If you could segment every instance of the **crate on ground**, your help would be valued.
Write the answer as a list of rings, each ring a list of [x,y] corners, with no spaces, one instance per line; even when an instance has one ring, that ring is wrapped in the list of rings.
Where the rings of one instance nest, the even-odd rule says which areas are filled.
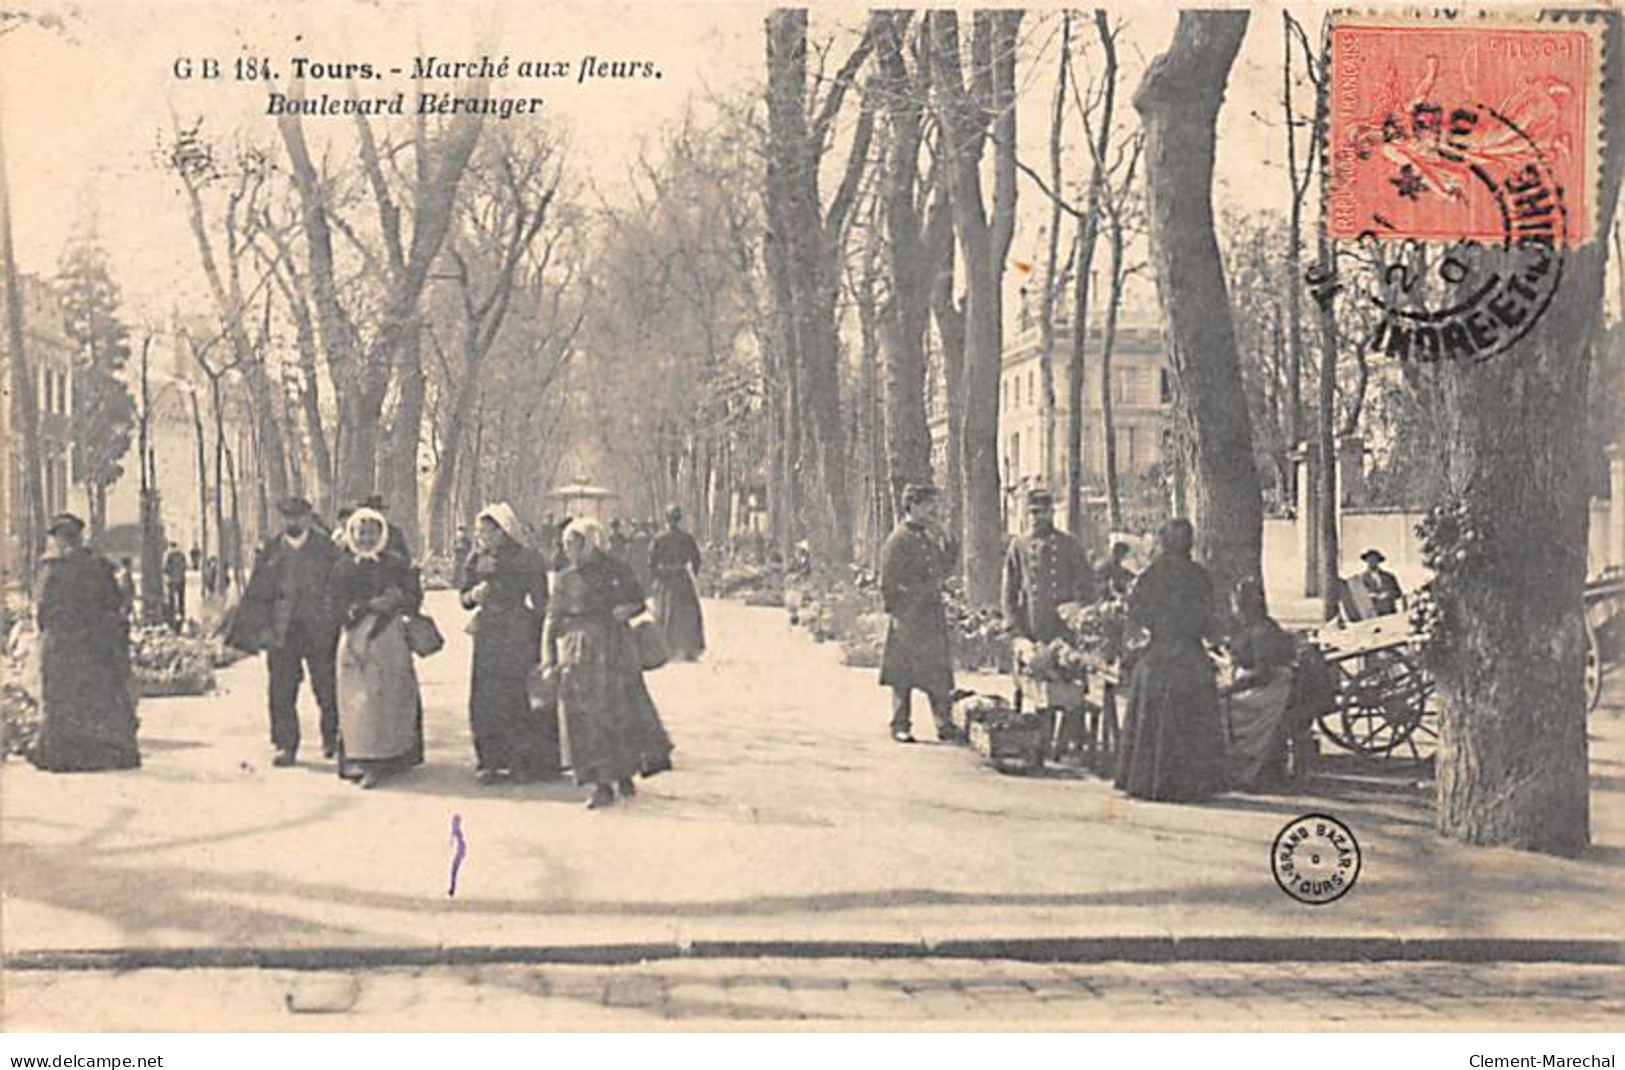
[[[970,744],[984,762],[1000,772],[1011,773],[1041,772],[1044,767],[1047,719],[1034,714],[1017,714],[1012,711],[1008,715],[990,718],[973,723],[969,730]]]

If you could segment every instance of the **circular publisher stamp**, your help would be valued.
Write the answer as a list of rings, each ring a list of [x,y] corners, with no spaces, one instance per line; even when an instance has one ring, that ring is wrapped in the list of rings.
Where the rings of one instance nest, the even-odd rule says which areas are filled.
[[[1271,867],[1276,882],[1287,895],[1306,905],[1325,905],[1343,897],[1354,885],[1361,870],[1361,852],[1352,831],[1338,819],[1325,814],[1311,813],[1297,818],[1287,824],[1276,837],[1271,849]]]

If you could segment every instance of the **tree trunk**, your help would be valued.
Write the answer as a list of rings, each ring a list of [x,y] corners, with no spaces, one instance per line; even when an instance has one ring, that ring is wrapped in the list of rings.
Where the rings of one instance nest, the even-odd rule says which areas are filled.
[[[964,543],[964,494],[960,476],[962,464],[961,451],[963,412],[965,401],[963,374],[966,345],[966,325],[964,309],[955,296],[955,258],[951,255],[941,260],[933,284],[932,306],[942,350],[943,373],[946,398],[946,468],[943,487],[948,501],[948,530],[962,547]]]
[[[841,355],[836,315],[836,303],[847,220],[856,197],[873,125],[873,109],[867,102],[859,116],[841,183],[826,212],[819,191],[819,169],[831,125],[844,95],[873,44],[869,33],[837,74],[809,124],[807,73],[807,12],[803,9],[773,10],[767,20],[768,102],[768,184],[769,225],[776,238],[791,301],[791,329],[797,340],[797,356],[816,501],[813,550],[825,565],[840,565],[850,560],[852,548],[852,502],[847,489],[845,432],[841,406]]]
[[[1252,436],[1226,284],[1214,231],[1211,197],[1217,116],[1232,65],[1247,27],[1247,12],[1181,11],[1170,49],[1151,62],[1133,99],[1144,125],[1149,236],[1172,365],[1180,384],[1179,393],[1192,436],[1198,554],[1213,574],[1218,590],[1226,590],[1240,578],[1261,576],[1262,499],[1252,455]]]
[[[1589,776],[1583,672],[1586,644],[1581,600],[1587,567],[1588,492],[1585,479],[1585,412],[1592,351],[1601,338],[1606,235],[1615,215],[1625,143],[1619,117],[1625,105],[1625,61],[1620,13],[1605,13],[1603,147],[1593,241],[1563,250],[1562,282],[1544,315],[1515,347],[1482,362],[1438,364],[1447,449],[1446,477],[1451,501],[1461,505],[1480,538],[1459,563],[1446,563],[1436,583],[1445,620],[1437,674],[1443,717],[1438,759],[1438,824],[1442,833],[1465,842],[1568,854],[1589,843]]]
[[[225,429],[223,387],[220,375],[210,379],[211,409],[214,427],[213,482],[210,498],[218,555],[222,563],[228,560],[224,511],[224,455],[225,451],[224,434]],[[200,547],[204,556],[209,553],[206,538]]]
[[[409,546],[422,550],[419,534],[420,517],[418,485],[419,450],[425,400],[425,382],[421,361],[422,330],[415,323],[408,339],[402,348],[398,368],[399,395],[392,427],[390,456],[382,462],[390,467],[391,520],[403,533]]]
[[[998,599],[1004,549],[1001,476],[998,465],[1000,380],[1002,368],[1002,279],[1014,223],[1016,118],[1014,105],[1016,35],[1022,11],[976,12],[973,34],[971,87],[966,86],[961,67],[957,16],[949,10],[930,14],[935,83],[945,96],[942,118],[951,146],[948,166],[955,223],[966,273],[965,341],[959,445],[963,491],[966,594],[974,603],[988,605]],[[981,161],[988,115],[994,116],[994,194],[991,218],[982,200]]]
[[[199,532],[199,540],[200,548],[206,549],[209,543],[210,520],[206,434],[195,389],[189,395],[195,436],[196,464],[198,480]]]
[[[5,275],[6,335],[14,422],[20,437],[25,516],[20,547],[22,580],[26,589],[32,590],[36,562],[42,552],[46,520],[42,457],[39,433],[39,409],[31,362],[27,351],[22,286],[14,254],[12,216],[2,125],[0,123],[0,268]]]
[[[1074,259],[1072,340],[1068,360],[1067,480],[1067,530],[1082,535],[1087,523],[1082,495],[1086,473],[1083,453],[1087,398],[1085,363],[1094,254],[1098,238],[1102,196],[1106,177],[1106,157],[1113,125],[1118,68],[1115,41],[1104,10],[1095,9],[1094,20],[1103,51],[1102,115],[1092,151],[1093,160],[1083,219],[1079,220]]]
[[[881,179],[888,291],[882,310],[884,350],[884,433],[886,492],[893,506],[899,503],[903,485],[931,480],[931,444],[925,396],[927,386],[925,337],[931,309],[931,289],[937,258],[932,254],[947,252],[943,238],[952,241],[946,214],[925,222],[918,171],[928,64],[921,63],[918,78],[910,78],[903,56],[903,25],[909,13],[879,12],[873,16],[877,26],[876,54],[881,71],[876,81],[888,117],[890,136]]]
[[[1108,225],[1110,290],[1102,341],[1100,371],[1102,418],[1104,481],[1107,500],[1107,529],[1112,532],[1124,529],[1117,463],[1115,431],[1115,405],[1112,377],[1116,330],[1124,285],[1124,237],[1122,222],[1114,218]]]
[[[1052,102],[1049,142],[1049,184],[1052,191],[1047,237],[1047,247],[1040,317],[1040,416],[1042,429],[1040,469],[1044,485],[1053,492],[1056,485],[1056,438],[1057,408],[1055,366],[1055,323],[1056,305],[1064,280],[1058,280],[1062,207],[1060,197],[1063,186],[1063,119],[1071,49],[1072,12],[1063,12],[1063,24],[1056,86]]]

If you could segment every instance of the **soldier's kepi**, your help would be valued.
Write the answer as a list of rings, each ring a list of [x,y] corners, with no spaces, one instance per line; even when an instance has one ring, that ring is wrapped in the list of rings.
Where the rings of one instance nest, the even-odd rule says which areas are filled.
[[[930,704],[939,740],[950,741],[958,737],[949,715],[953,681],[949,636],[942,589],[952,570],[953,552],[936,520],[937,492],[927,483],[907,485],[902,498],[904,517],[883,545],[881,564],[882,603],[888,618],[879,682],[892,690],[891,735],[899,743],[913,743],[911,702],[914,689],[925,693]]]

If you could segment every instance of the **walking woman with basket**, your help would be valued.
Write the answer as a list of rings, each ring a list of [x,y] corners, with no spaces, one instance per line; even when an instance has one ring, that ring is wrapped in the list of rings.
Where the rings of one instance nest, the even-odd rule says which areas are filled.
[[[423,761],[421,699],[405,622],[420,611],[423,591],[411,562],[391,545],[388,523],[380,512],[361,507],[348,518],[346,529],[347,554],[335,565],[332,586],[344,623],[338,670],[340,749],[340,776],[359,780],[361,788],[371,789],[390,776]]]
[[[505,779],[534,780],[558,774],[558,731],[555,713],[548,711],[552,731],[533,714],[528,691],[528,677],[540,660],[540,641],[549,595],[546,564],[539,553],[522,544],[519,521],[512,507],[501,502],[480,512],[476,525],[477,549],[469,556],[463,576],[461,602],[476,614],[469,625],[475,639],[468,710],[476,755],[476,778],[483,784],[499,783]]]
[[[603,528],[593,519],[578,519],[567,527],[562,545],[569,564],[557,577],[548,607],[543,640],[544,663],[556,677],[558,708],[563,719],[575,782],[593,789],[587,807],[598,810],[635,794],[634,775],[650,776],[671,768],[671,744],[644,683],[642,666],[629,621],[644,610],[644,597],[630,566],[606,553]]]

